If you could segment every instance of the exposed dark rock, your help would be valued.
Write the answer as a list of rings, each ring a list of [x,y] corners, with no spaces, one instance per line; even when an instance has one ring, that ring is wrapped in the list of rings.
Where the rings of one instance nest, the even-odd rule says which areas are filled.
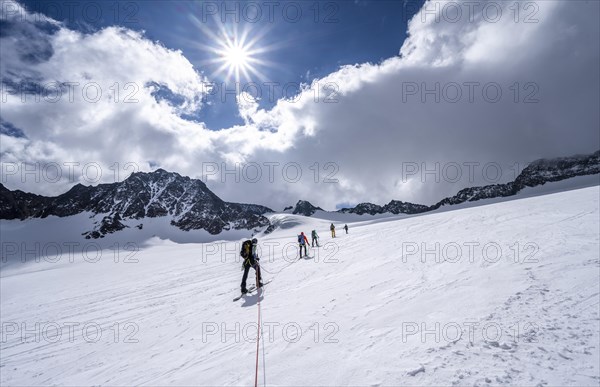
[[[168,216],[172,217],[171,224],[183,230],[204,229],[213,234],[217,234],[224,230],[237,229],[254,229],[269,226],[270,222],[263,214],[273,211],[264,206],[249,204],[228,203],[222,200],[206,187],[202,181],[159,169],[150,173],[136,172],[122,182],[107,184],[101,184],[95,187],[78,184],[65,193],[56,197],[46,197],[20,191],[10,191],[0,184],[0,219],[13,219],[44,218],[50,215],[64,217],[86,212],[97,214],[109,214],[91,231],[85,234],[88,238],[96,238],[121,230],[126,227],[121,220],[151,218]],[[136,226],[141,229],[143,224]]]
[[[513,182],[461,189],[456,195],[446,198],[431,206],[422,205],[397,201],[392,201],[384,206],[368,203],[362,203],[352,208],[345,208],[338,211],[343,213],[366,214],[374,215],[386,213],[401,214],[415,214],[434,210],[446,205],[452,205],[486,199],[511,196],[516,194],[526,187],[533,187],[578,176],[600,174],[600,150],[590,155],[582,155],[564,158],[546,159],[537,160],[528,165]]]
[[[317,210],[323,210],[319,207],[314,207],[310,202],[302,200],[299,200],[296,205],[292,213],[306,216],[310,216],[314,214]]]

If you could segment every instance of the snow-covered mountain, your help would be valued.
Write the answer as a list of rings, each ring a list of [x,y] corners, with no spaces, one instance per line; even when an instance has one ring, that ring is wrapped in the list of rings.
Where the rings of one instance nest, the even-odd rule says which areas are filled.
[[[136,172],[121,182],[88,186],[78,184],[67,192],[56,197],[46,197],[20,191],[12,191],[0,184],[0,219],[12,219],[45,218],[51,215],[62,217],[71,216],[85,212],[104,215],[100,221],[93,225],[93,229],[84,233],[86,237],[97,238],[127,227],[122,220],[141,220],[136,226],[143,229],[143,220],[147,218],[169,217],[171,225],[185,231],[203,229],[214,235],[228,229],[252,229],[268,227],[271,223],[263,214],[273,211],[263,206],[248,204],[229,203],[222,200],[216,195],[200,180],[182,176],[176,173],[159,169],[150,173]]]
[[[367,214],[373,215],[386,213],[399,214],[416,214],[435,210],[443,206],[453,205],[485,199],[490,199],[515,195],[526,187],[534,187],[579,176],[600,174],[600,150],[590,155],[580,155],[569,157],[537,160],[528,165],[517,177],[513,182],[461,189],[455,196],[445,198],[431,206],[393,201],[384,206],[368,203],[362,203],[352,208],[346,208],[339,210],[340,213]]]
[[[335,239],[328,234],[329,224],[337,220],[280,213],[265,215],[281,226],[267,236],[258,236],[263,278],[272,280],[260,295],[254,293],[232,303],[240,290],[240,241],[180,244],[154,238],[134,253],[107,249],[98,254],[78,254],[33,258],[34,244],[46,235],[37,233],[40,220],[0,222],[2,239],[20,233],[27,249],[24,261],[0,268],[1,335],[0,386],[58,385],[221,386],[261,385],[286,386],[398,386],[598,386],[600,379],[600,237],[598,229],[600,188],[596,186],[543,195],[539,192],[565,185],[561,181],[522,190],[510,200],[480,201],[478,207],[450,206],[446,210],[404,217],[391,217],[349,222],[349,234],[340,231]],[[309,248],[309,257],[299,260],[295,235],[315,229],[321,237],[321,247]],[[58,228],[70,225],[75,217],[45,219]],[[257,346],[257,317],[261,317],[262,334]],[[39,248],[40,254],[56,250]],[[120,232],[102,239],[118,238]],[[327,213],[335,217],[349,214]]]
[[[67,192],[56,197],[46,197],[17,190],[13,192],[0,184],[0,219],[19,219],[46,218],[50,215],[64,217],[87,213],[93,216],[80,232],[86,238],[102,238],[108,234],[132,228],[143,229],[149,218],[165,218],[169,220],[169,224],[181,230],[204,230],[213,235],[230,230],[247,230],[251,233],[270,232],[279,227],[263,215],[274,211],[266,207],[252,204],[228,203],[219,198],[201,181],[159,169],[150,173],[136,172],[122,182],[92,186],[77,185]],[[456,194],[430,206],[393,200],[384,206],[370,203],[362,203],[352,208],[340,209],[337,213],[349,216],[378,215],[386,214],[395,215],[401,214],[414,215],[461,203],[512,196],[529,187],[534,187],[579,176],[600,174],[600,150],[590,155],[536,161],[527,166],[512,183],[464,188]],[[284,212],[303,216],[336,217],[305,200],[299,200],[294,207],[285,207]],[[169,234],[165,230],[158,234]]]

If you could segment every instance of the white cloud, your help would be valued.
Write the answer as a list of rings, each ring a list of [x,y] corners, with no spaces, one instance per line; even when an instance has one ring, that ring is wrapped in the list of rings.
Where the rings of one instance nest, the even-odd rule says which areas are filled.
[[[279,209],[302,198],[332,210],[337,203],[369,201],[382,204],[393,199],[429,204],[468,185],[492,183],[492,179],[482,177],[485,163],[500,163],[504,168],[501,181],[512,180],[520,164],[533,159],[594,151],[599,147],[598,80],[599,35],[598,2],[537,2],[536,23],[522,23],[528,2],[501,2],[503,17],[493,24],[476,11],[472,21],[465,15],[456,22],[435,18],[424,9],[409,22],[409,37],[400,50],[401,55],[378,64],[347,65],[306,87],[295,99],[280,99],[271,110],[261,109],[258,102],[248,94],[238,95],[239,114],[246,124],[229,128],[206,128],[204,124],[185,120],[180,114],[206,108],[201,102],[206,92],[206,80],[181,53],[146,39],[141,33],[112,27],[87,35],[63,27],[47,37],[54,51],[47,61],[28,63],[14,54],[14,45],[24,43],[16,36],[2,39],[2,77],[12,76],[25,68],[27,77],[38,76],[42,81],[98,82],[106,93],[99,102],[22,103],[15,95],[2,104],[2,117],[27,133],[28,140],[2,137],[2,161],[62,161],[97,162],[105,166],[133,162],[147,170],[149,159],[164,168],[199,178],[207,165],[234,169],[235,163],[254,162],[261,167],[262,179],[252,184],[252,168],[238,169],[240,184],[233,174],[215,174],[208,185],[225,200],[260,203]],[[109,98],[110,86],[119,82],[122,99],[130,90],[122,89],[129,81],[140,88],[135,92],[136,104],[115,103]],[[419,173],[404,180],[403,167],[434,167],[439,163],[441,183],[430,173],[422,183]],[[38,192],[63,192],[66,186],[23,184],[13,177],[8,185]],[[493,83],[500,85],[503,95],[498,103],[485,102],[481,86]],[[183,98],[177,106],[153,98],[159,84]],[[441,102],[435,103],[433,95],[407,94],[408,87],[433,88],[440,83]],[[452,162],[461,165],[463,176],[456,184],[443,183],[443,172],[452,173]],[[453,85],[459,85],[464,96],[455,104],[444,99],[452,98]],[[478,83],[473,103],[469,102],[467,82]],[[473,181],[469,181],[467,162],[478,162]],[[292,162],[302,167],[302,179],[295,183]],[[521,5],[520,21],[516,22],[509,6]],[[449,1],[425,4],[443,11]],[[539,103],[522,103],[529,96],[539,99]],[[327,178],[339,179],[337,183],[322,183]],[[515,104],[515,84],[519,90]]]

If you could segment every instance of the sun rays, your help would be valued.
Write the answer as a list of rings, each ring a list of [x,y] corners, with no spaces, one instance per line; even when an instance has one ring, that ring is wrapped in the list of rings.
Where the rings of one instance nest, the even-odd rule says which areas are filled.
[[[242,83],[255,82],[265,82],[267,78],[263,71],[268,68],[274,68],[274,63],[264,58],[265,54],[275,49],[275,45],[266,45],[261,41],[268,29],[262,29],[258,31],[250,31],[249,27],[240,32],[238,24],[226,25],[215,20],[215,24],[218,28],[210,29],[206,23],[202,23],[195,17],[191,15],[192,20],[202,33],[201,39],[195,42],[196,47],[209,53],[213,56],[202,61],[203,65],[207,67],[211,79],[223,81],[229,83],[235,83],[236,91],[240,88]]]

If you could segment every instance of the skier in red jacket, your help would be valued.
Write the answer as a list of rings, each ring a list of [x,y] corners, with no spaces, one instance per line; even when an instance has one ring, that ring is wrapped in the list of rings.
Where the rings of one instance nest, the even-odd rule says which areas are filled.
[[[300,235],[298,235],[298,240],[300,252],[300,258],[302,258],[302,250],[304,247],[304,252],[306,257],[307,255],[307,246],[309,243],[308,239],[307,238],[304,234],[302,231]]]

